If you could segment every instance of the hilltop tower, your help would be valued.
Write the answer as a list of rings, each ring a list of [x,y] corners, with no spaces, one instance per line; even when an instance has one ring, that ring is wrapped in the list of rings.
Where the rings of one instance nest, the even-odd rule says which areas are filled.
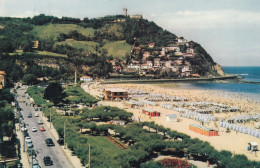
[[[127,8],[123,8],[123,15],[126,16],[127,16]]]

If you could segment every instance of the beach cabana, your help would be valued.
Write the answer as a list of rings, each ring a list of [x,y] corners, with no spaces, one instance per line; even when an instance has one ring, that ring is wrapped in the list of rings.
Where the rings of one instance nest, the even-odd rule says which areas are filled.
[[[142,110],[142,113],[150,116],[151,117],[159,117],[160,116],[160,112],[158,112],[154,110],[145,108],[145,109]]]
[[[166,120],[168,121],[172,121],[177,122],[177,115],[175,114],[169,114],[168,116],[167,114]]]
[[[258,151],[258,146],[257,142],[250,142],[249,145],[251,146],[251,150],[254,151]]]
[[[202,134],[200,135],[211,136],[218,136],[218,131],[214,130],[211,128],[206,127],[201,125],[194,124],[190,124],[189,126],[189,130],[191,130],[195,132]]]

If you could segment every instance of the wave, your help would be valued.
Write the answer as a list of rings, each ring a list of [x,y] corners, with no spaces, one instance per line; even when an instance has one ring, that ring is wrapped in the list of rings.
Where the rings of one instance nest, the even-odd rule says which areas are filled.
[[[235,75],[248,76],[250,74],[235,74]]]

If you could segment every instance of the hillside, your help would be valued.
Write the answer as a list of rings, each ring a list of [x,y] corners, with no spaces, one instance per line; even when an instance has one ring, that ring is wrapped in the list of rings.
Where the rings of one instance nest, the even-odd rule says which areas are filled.
[[[187,77],[193,74],[197,74],[201,76],[218,76],[224,74],[221,67],[217,64],[201,45],[193,41],[189,41],[182,37],[178,37],[174,34],[165,30],[154,23],[141,18],[131,18],[121,15],[111,16],[95,19],[91,19],[85,18],[82,20],[75,18],[63,17],[60,19],[56,17],[41,15],[30,18],[0,18],[0,41],[2,45],[0,47],[0,52],[6,52],[11,53],[17,57],[19,54],[13,52],[18,49],[24,51],[23,55],[34,52],[41,55],[41,59],[44,59],[44,55],[57,57],[62,56],[67,60],[74,62],[71,68],[78,66],[81,62],[81,72],[94,75],[102,72],[98,72],[92,68],[94,66],[92,58],[96,60],[96,56],[101,57],[104,61],[108,60],[113,65],[102,75],[108,76],[110,72],[128,74],[133,74],[139,76],[152,76],[158,78]],[[100,66],[107,63],[100,63]]]

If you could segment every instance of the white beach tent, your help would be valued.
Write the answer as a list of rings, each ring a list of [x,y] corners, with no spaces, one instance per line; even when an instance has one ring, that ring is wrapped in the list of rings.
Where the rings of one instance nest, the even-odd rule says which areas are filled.
[[[169,114],[168,116],[167,114],[166,120],[169,121],[173,121],[177,122],[177,115],[175,114]]]
[[[257,142],[250,142],[251,148],[253,151],[257,151],[258,150],[258,146]]]

